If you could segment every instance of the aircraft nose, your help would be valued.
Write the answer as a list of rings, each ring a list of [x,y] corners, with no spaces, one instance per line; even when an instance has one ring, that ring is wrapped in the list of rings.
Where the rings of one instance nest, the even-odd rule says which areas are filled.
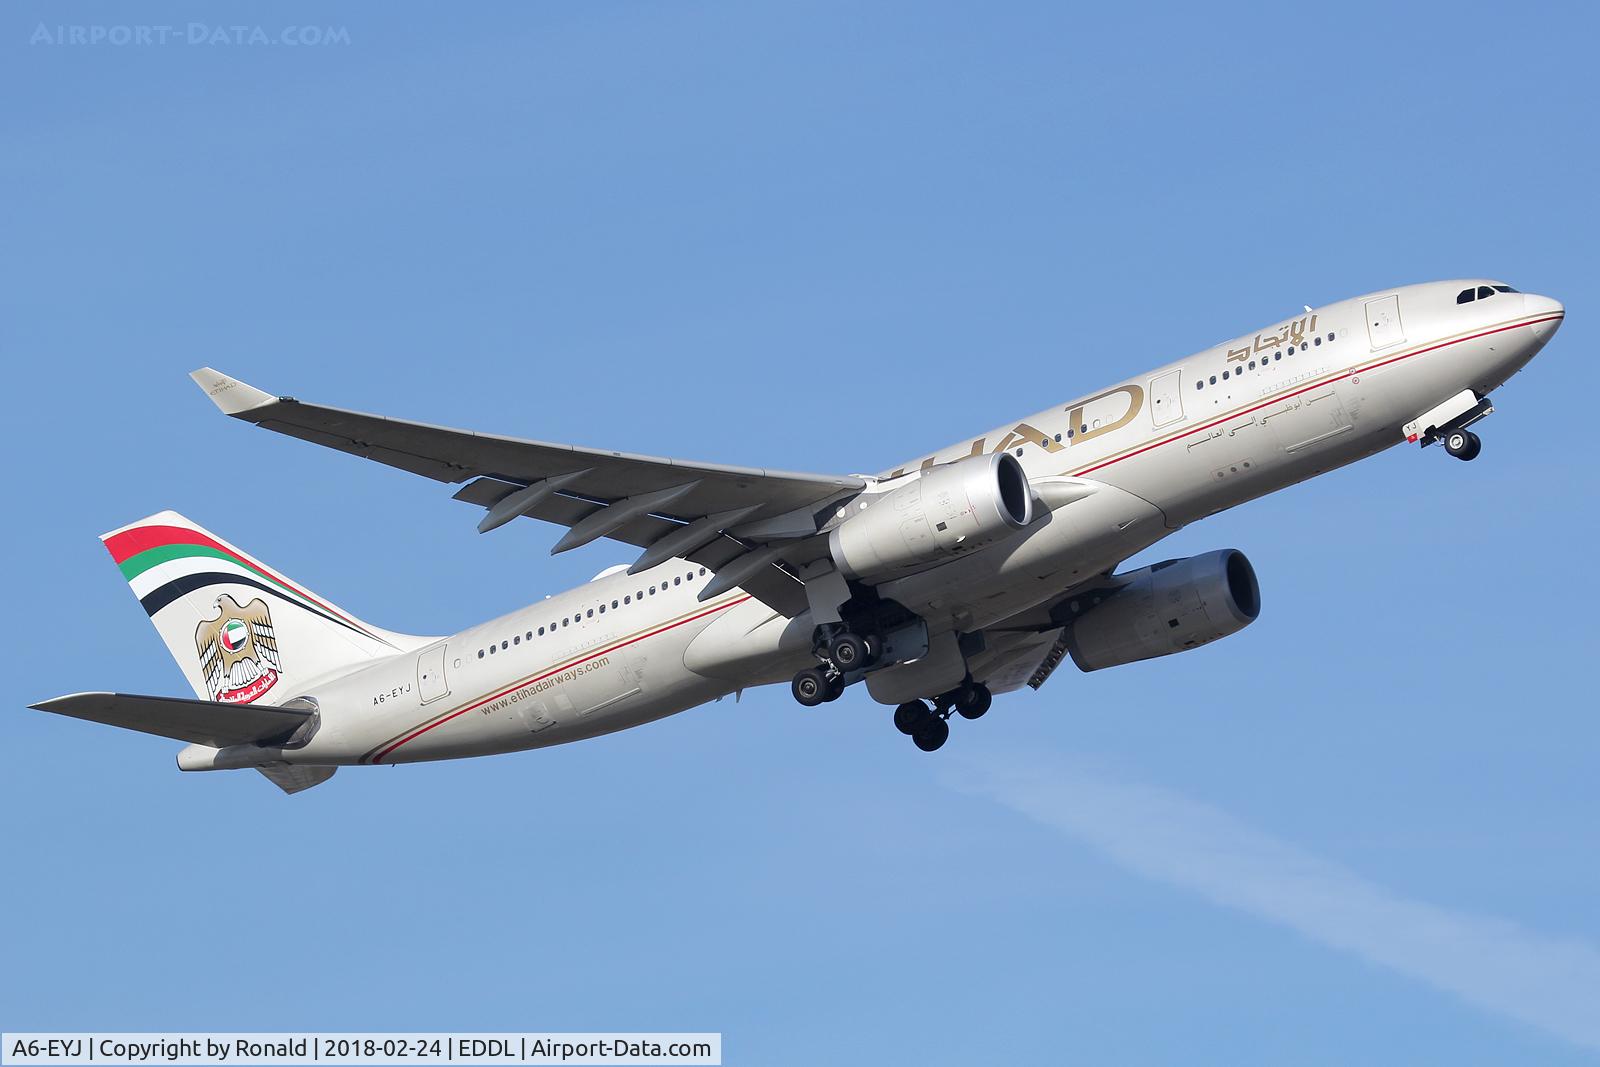
[[[1535,337],[1546,342],[1561,324],[1564,317],[1564,305],[1559,301],[1551,297],[1535,294],[1524,294],[1525,314],[1536,316],[1544,320],[1532,323],[1531,328]]]

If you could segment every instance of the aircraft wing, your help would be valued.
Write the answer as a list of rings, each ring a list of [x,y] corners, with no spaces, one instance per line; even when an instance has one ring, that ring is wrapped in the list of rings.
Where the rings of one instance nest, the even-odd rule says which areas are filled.
[[[975,680],[982,682],[996,695],[1016,690],[1027,684],[1036,690],[1042,686],[1067,652],[1063,632],[1060,628],[1037,633],[991,630],[984,631],[989,647],[973,664],[972,671]]]
[[[791,617],[805,609],[803,585],[785,567],[819,554],[819,547],[803,543],[817,531],[823,512],[866,487],[865,479],[745,468],[601,450],[433,426],[276,397],[206,367],[190,375],[224,413],[259,426],[447,483],[465,483],[454,497],[488,509],[478,528],[484,533],[523,515],[569,527],[551,552],[565,551],[604,536],[645,549],[631,569],[641,570],[674,557],[690,558],[728,578],[707,586],[705,597],[736,584]]]
[[[35,709],[217,748],[231,745],[272,741],[289,738],[310,716],[310,711],[263,705],[221,703],[201,700],[100,692],[67,695],[31,705]]]
[[[1075,616],[1072,604],[1079,601],[1098,603],[1100,598],[1115,590],[1119,584],[1118,576],[1109,572],[1095,576],[1064,591],[1050,600],[988,627],[983,632],[989,648],[974,671],[974,677],[983,682],[996,694],[1021,688],[1025,684],[1036,690],[1040,689],[1068,654],[1067,632]]]

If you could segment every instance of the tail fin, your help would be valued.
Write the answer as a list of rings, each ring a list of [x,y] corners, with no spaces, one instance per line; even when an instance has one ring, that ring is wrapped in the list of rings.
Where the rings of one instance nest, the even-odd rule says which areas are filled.
[[[101,537],[199,699],[224,702],[277,704],[304,693],[304,683],[421,646],[429,640],[377,629],[349,615],[175,512],[165,511]]]

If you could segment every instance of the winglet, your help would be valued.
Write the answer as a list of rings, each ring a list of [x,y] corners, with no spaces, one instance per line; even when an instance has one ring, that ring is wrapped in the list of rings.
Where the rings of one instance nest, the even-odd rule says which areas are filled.
[[[225,415],[236,415],[275,402],[278,398],[208,367],[193,371],[190,376]]]

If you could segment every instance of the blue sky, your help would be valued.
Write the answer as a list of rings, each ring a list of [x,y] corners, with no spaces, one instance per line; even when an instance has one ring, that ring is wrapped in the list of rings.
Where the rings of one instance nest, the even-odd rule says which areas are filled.
[[[1597,16],[1584,5],[1345,5],[1317,8],[897,4],[145,5],[11,3],[0,12],[0,348],[8,368],[10,670],[4,672],[0,1026],[8,1030],[719,1030],[729,1062],[1592,1063],[1600,1053],[1600,841],[1594,708],[1594,346]],[[1198,652],[1085,677],[1066,666],[1042,692],[1010,695],[933,757],[916,752],[862,693],[809,713],[772,688],[596,742],[482,761],[360,772],[288,800],[255,774],[180,775],[172,743],[26,712],[28,701],[85,688],[180,694],[183,683],[95,536],[158,509],[174,507],[380,626],[444,633],[577,583],[627,555],[605,543],[550,559],[556,531],[528,521],[480,538],[476,515],[434,484],[222,420],[184,375],[207,363],[277,392],[448,424],[628,450],[822,472],[873,471],[1314,305],[1393,284],[1482,273],[1565,299],[1571,317],[1550,349],[1500,393],[1476,463],[1402,448],[1179,532],[1151,558],[1236,546],[1256,562],[1266,607],[1257,626]],[[339,26],[348,42],[322,46],[35,44],[38,26]]]

